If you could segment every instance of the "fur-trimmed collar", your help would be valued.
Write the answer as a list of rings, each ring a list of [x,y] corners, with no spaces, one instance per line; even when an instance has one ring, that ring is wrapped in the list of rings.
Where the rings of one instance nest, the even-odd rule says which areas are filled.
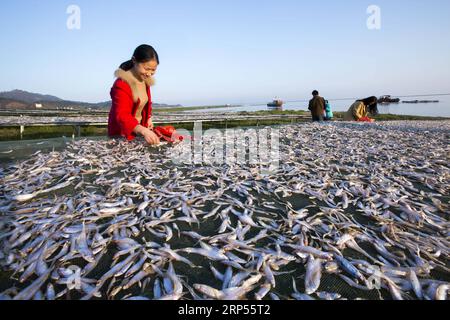
[[[116,78],[119,78],[127,83],[130,87],[132,91],[134,101],[136,102],[137,101],[138,93],[138,83],[139,83],[135,76],[130,72],[132,71],[126,71],[120,68],[116,70],[114,74]],[[153,77],[149,77],[149,78],[145,80],[147,87],[152,87],[155,83],[155,81]]]

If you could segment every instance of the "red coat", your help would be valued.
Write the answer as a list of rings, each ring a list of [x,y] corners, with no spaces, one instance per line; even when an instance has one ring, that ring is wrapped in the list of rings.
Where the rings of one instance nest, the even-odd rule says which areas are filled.
[[[136,135],[133,131],[139,123],[143,126],[148,128],[150,119],[152,114],[152,104],[150,87],[147,83],[148,104],[143,107],[141,124],[136,120],[136,113],[140,103],[140,99],[134,101],[132,88],[130,84],[120,78],[115,81],[110,93],[112,101],[112,106],[109,114],[108,127],[108,135],[111,137],[116,137],[121,136],[130,141],[135,139]]]

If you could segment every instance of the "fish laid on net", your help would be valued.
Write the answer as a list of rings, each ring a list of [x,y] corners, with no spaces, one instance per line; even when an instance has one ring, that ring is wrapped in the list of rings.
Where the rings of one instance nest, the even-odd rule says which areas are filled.
[[[374,124],[300,124],[280,127],[280,167],[271,174],[261,174],[257,165],[232,163],[195,165],[187,163],[174,165],[170,157],[180,146],[147,147],[140,142],[78,140],[59,152],[35,153],[26,160],[9,165],[0,171],[0,267],[9,280],[1,285],[0,299],[162,299],[299,299],[412,299],[445,300],[449,289],[450,234],[449,229],[449,154],[450,122],[394,122]]]

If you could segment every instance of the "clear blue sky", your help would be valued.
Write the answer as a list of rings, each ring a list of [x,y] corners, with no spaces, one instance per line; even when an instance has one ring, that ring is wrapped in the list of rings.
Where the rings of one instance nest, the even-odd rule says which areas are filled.
[[[323,95],[334,98],[389,94],[397,95],[446,92],[450,92],[450,1],[446,0],[321,0],[313,1],[291,0],[144,0],[127,1],[107,0],[74,0],[70,1],[34,0],[0,1],[1,63],[0,91],[18,89],[55,95],[65,99],[95,102],[109,100],[109,91],[114,79],[113,73],[120,63],[130,58],[135,47],[143,42],[153,45],[160,54],[161,64],[157,74],[157,86],[153,88],[154,101],[164,103],[178,103],[186,105],[202,105],[220,103],[263,102],[277,96],[289,100],[309,98],[312,89],[319,89]],[[66,9],[73,3],[81,8],[81,30],[68,30]],[[377,4],[381,9],[381,30],[368,30],[366,23],[369,16],[366,12],[368,5]]]

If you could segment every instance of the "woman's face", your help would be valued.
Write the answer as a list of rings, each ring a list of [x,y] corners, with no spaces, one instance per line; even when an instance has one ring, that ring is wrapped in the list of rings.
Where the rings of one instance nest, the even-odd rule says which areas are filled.
[[[156,72],[158,65],[157,61],[155,60],[151,60],[151,61],[143,63],[135,63],[134,66],[134,72],[137,77],[142,81],[144,81],[153,76]]]

